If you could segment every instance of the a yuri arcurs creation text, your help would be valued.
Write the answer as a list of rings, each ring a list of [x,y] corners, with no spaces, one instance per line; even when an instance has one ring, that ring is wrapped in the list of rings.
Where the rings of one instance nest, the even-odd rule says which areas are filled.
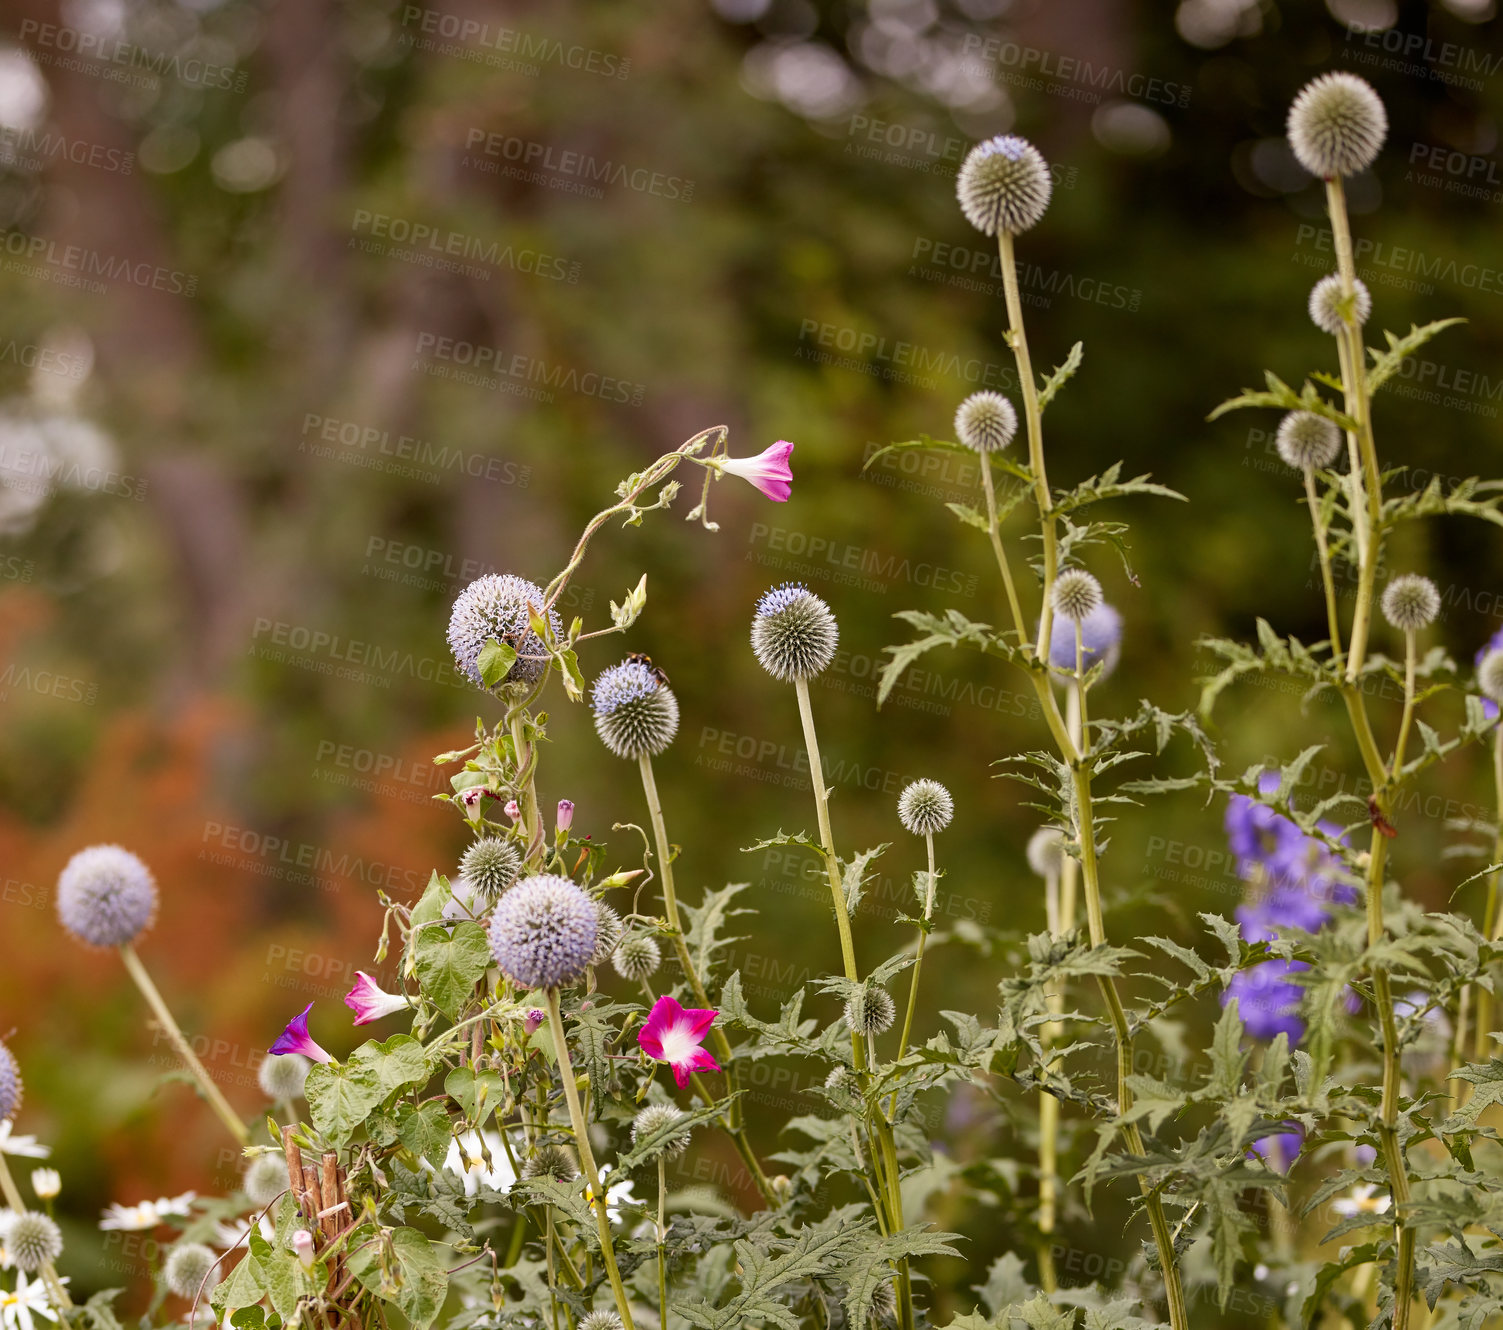
[[[433,815],[463,819],[469,846],[412,904],[389,901],[375,957],[387,987],[363,971],[345,1001],[355,1023],[389,1031],[336,1061],[314,1037],[337,1013],[294,1012],[260,1069],[266,1113],[247,1124],[215,1088],[135,949],[158,909],[151,868],[119,845],[82,848],[61,872],[56,900],[61,927],[86,948],[115,950],[244,1161],[238,1189],[112,1205],[100,1227],[152,1232],[162,1244],[146,1326],[185,1320],[240,1329],[857,1330],[930,1326],[1105,1330],[1201,1325],[1479,1327],[1503,1323],[1503,1060],[1496,1056],[1503,820],[1453,826],[1455,909],[1427,913],[1406,897],[1416,784],[1443,760],[1490,768],[1503,802],[1503,643],[1443,643],[1438,588],[1400,560],[1392,537],[1408,523],[1465,518],[1503,527],[1498,483],[1402,486],[1403,446],[1384,443],[1374,395],[1416,349],[1456,320],[1371,336],[1379,312],[1356,272],[1343,183],[1375,162],[1388,133],[1384,107],[1365,81],[1336,72],[1304,87],[1288,115],[1293,153],[1325,186],[1337,263],[1296,310],[1329,336],[1324,364],[1267,372],[1266,384],[1216,408],[1274,411],[1289,498],[1308,514],[1326,636],[1305,642],[1260,619],[1253,642],[1205,642],[1214,667],[1195,710],[1105,707],[1096,686],[1130,661],[1131,621],[1102,590],[1125,548],[1121,501],[1174,504],[1181,496],[1122,467],[1064,481],[1044,431],[1049,408],[1084,363],[1079,343],[1036,372],[1018,288],[1016,249],[1049,211],[1051,168],[1031,143],[1009,135],[976,146],[957,177],[963,216],[997,243],[1018,397],[987,391],[935,408],[955,434],[890,445],[961,452],[979,465],[975,501],[950,505],[967,540],[986,540],[997,574],[985,623],[938,603],[898,614],[912,635],[889,649],[879,704],[922,656],[978,652],[1033,694],[1040,723],[996,735],[995,760],[1039,811],[1038,829],[973,890],[1030,903],[1047,927],[1010,951],[944,922],[945,834],[958,816],[949,790],[932,778],[912,781],[889,810],[895,846],[850,845],[825,787],[821,719],[810,686],[837,657],[839,610],[799,583],[774,586],[745,607],[748,648],[767,675],[765,703],[797,716],[813,791],[792,832],[739,828],[749,850],[783,847],[818,864],[827,969],[773,1011],[748,998],[730,943],[758,930],[755,902],[739,886],[680,894],[676,844],[727,831],[678,823],[659,793],[654,764],[671,763],[682,713],[664,662],[630,651],[630,631],[648,607],[644,578],[594,627],[558,611],[600,528],[671,508],[687,475],[700,485],[690,518],[708,532],[711,484],[736,476],[778,503],[791,497],[791,443],[736,459],[723,428],[708,429],[623,481],[551,581],[523,569],[473,581],[453,603],[447,644],[486,708],[468,749],[439,756],[453,778]],[[1136,888],[1114,870],[1113,819],[1124,803],[1200,799],[1221,814],[1246,898],[1170,937],[1121,936],[1113,912]],[[52,1202],[65,1182],[46,1166],[17,1181],[10,1162],[48,1149],[22,1134],[24,1067],[0,1044],[0,1314],[5,1330],[121,1330],[111,1292],[76,1306]],[[589,706],[602,763],[617,764],[644,816],[610,843],[547,784],[548,704]],[[1236,690],[1274,674],[1304,690],[1309,742],[1274,766],[1228,773],[1217,754]],[[1000,1216],[1022,1242],[950,1293],[968,1245],[925,1204],[940,1192]],[[992,967],[996,998],[977,1012],[935,1010],[932,952],[943,945]],[[906,943],[880,957],[859,922],[878,857],[913,888],[898,914]],[[1003,1156],[977,1155],[945,1111],[961,1095],[990,1097],[1010,1121]],[[749,1111],[748,1071],[769,1058],[798,1066],[798,1107]],[[1351,745],[1362,767],[1328,799],[1295,799],[1308,771]],[[682,1184],[689,1151],[734,1163],[731,1196]],[[620,661],[586,680],[579,644],[620,635]],[[1134,1237],[1129,1261],[1095,1259],[1096,1243],[1118,1249],[1100,1210]]]

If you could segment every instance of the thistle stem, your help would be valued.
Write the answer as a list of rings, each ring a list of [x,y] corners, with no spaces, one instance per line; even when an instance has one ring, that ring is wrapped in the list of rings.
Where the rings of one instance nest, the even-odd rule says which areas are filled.
[[[828,807],[828,792],[824,784],[822,764],[810,699],[807,680],[801,678],[794,681],[810,769],[820,840],[826,864],[841,947],[845,978],[853,984],[859,981],[850,920],[834,842]],[[862,1066],[864,1059],[858,1050],[855,1065]],[[860,1036],[853,1031],[853,1041],[860,1044]]]
[[[1400,780],[1406,746],[1412,722],[1415,704],[1416,654],[1415,632],[1411,629],[1405,629],[1405,677],[1403,707],[1399,731],[1396,741],[1391,769],[1390,780],[1395,783]]]
[[[983,453],[980,457],[980,468],[988,521],[988,534],[1003,582],[1014,625],[1021,645],[1026,648],[1030,640],[1000,533],[995,488],[989,457]]]
[[[1494,733],[1493,764],[1497,824],[1492,863],[1503,863],[1503,720]],[[1486,1061],[1489,1053],[1493,1005],[1491,993],[1485,988],[1478,986],[1473,1056],[1477,1062]],[[1499,872],[1489,874],[1482,926],[1483,935],[1495,943],[1503,934],[1503,912],[1499,912],[1500,895]],[[1469,1090],[1469,1084],[1462,1082],[1463,1090]]]
[[[564,1094],[576,1140],[576,1145],[596,1216],[602,1255],[618,1313],[626,1330],[635,1330],[629,1304],[616,1261],[609,1219],[606,1193],[602,1186],[589,1141],[588,1130],[580,1102],[561,1015],[558,988],[550,987],[546,992],[549,1017]]]
[[[932,833],[925,833],[928,868],[928,875],[923,915],[924,925],[918,933],[914,966],[912,972],[905,1016],[900,1038],[898,1060],[905,1056],[910,1036],[919,982],[919,978],[934,900],[936,883],[936,862]]]
[[[1313,530],[1321,571],[1332,658],[1338,660],[1341,656],[1341,639],[1339,615],[1326,533],[1320,517],[1320,504],[1316,493],[1313,472],[1309,466],[1303,472],[1304,488],[1311,517]]]
[[[639,758],[639,770],[652,826],[662,886],[665,912],[676,956],[697,1003],[702,1009],[709,1009],[711,1004],[687,946],[676,896],[671,849],[650,754],[643,753]],[[738,1100],[733,1097],[726,1114],[725,1125],[763,1199],[770,1205],[776,1204],[772,1189],[747,1135]],[[725,1034],[720,1028],[712,1026],[710,1034],[721,1062],[729,1094],[734,1096],[737,1088],[733,1051]],[[696,1077],[696,1086],[703,1094],[703,1087]]]
[[[1042,528],[1044,568],[1044,598],[1035,653],[1039,659],[1045,658],[1052,628],[1052,607],[1049,597],[1055,578],[1058,564],[1056,531],[1042,445],[1041,411],[1023,319],[1012,233],[1001,229],[998,233],[999,255],[1009,322],[1009,341],[1017,363],[1029,448],[1029,461]]]
[[[27,1208],[10,1172],[5,1153],[0,1150],[0,1191],[10,1209],[17,1214],[23,1213]],[[55,1306],[64,1311],[74,1306],[62,1283],[52,1262],[48,1261],[39,1268]]]
[[[657,1223],[657,1265],[660,1318],[660,1330],[668,1330],[668,1309],[666,1267],[666,1235],[665,1212],[666,1180],[666,1156],[660,1153],[657,1163],[659,1189]]]
[[[185,1066],[197,1081],[208,1104],[241,1146],[247,1145],[250,1139],[249,1132],[244,1123],[235,1113],[191,1047],[142,963],[132,944],[124,943],[119,948],[125,967],[151,1009],[159,1026],[166,1034]]]

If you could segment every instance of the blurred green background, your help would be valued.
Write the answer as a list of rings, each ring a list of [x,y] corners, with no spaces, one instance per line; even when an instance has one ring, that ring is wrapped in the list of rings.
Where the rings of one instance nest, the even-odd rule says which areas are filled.
[[[180,1085],[113,956],[82,953],[55,926],[49,893],[69,853],[103,839],[135,848],[160,875],[164,908],[142,952],[237,1106],[256,1109],[255,1063],[288,1016],[314,999],[313,1033],[337,1053],[356,1041],[339,998],[376,943],[379,888],[404,901],[465,844],[429,761],[496,709],[449,673],[443,628],[458,588],[493,569],[546,581],[619,479],[705,426],[727,423],[737,454],[795,441],[793,501],[777,507],[733,480],[715,490],[713,536],[671,514],[599,539],[564,606],[595,628],[644,571],[649,610],[627,639],[585,644],[588,676],[635,648],[668,670],[684,708],[682,737],[657,766],[684,891],[744,879],[752,906],[733,956],[755,1005],[771,1007],[834,961],[823,888],[796,858],[740,852],[764,835],[813,824],[793,696],[758,670],[745,641],[754,598],[775,581],[805,579],[838,613],[844,653],[815,692],[843,851],[893,840],[857,938],[868,966],[908,938],[893,921],[923,850],[896,826],[897,789],[920,774],[946,782],[959,810],[940,846],[949,917],[976,925],[925,970],[927,1006],[984,1012],[1044,912],[1021,851],[1039,816],[991,764],[1046,742],[1021,685],[996,663],[935,653],[877,714],[870,685],[903,607],[999,617],[987,546],[943,507],[975,501],[976,473],[944,454],[861,470],[875,445],[949,430],[955,406],[975,387],[1016,388],[992,251],[958,214],[952,179],[971,142],[1007,130],[1030,136],[1056,167],[1051,209],[1019,246],[1034,361],[1045,370],[1083,340],[1085,365],[1048,414],[1051,479],[1067,486],[1121,458],[1189,498],[1115,507],[1131,523],[1131,575],[1104,549],[1093,563],[1128,622],[1123,664],[1093,707],[1193,706],[1202,633],[1250,635],[1256,615],[1310,640],[1324,632],[1306,515],[1262,416],[1204,417],[1241,386],[1336,366],[1329,342],[1304,316],[1309,286],[1333,265],[1320,193],[1281,140],[1288,100],[1316,72],[1343,67],[1372,79],[1391,113],[1386,152],[1349,190],[1377,330],[1463,314],[1378,401],[1379,450],[1407,484],[1498,472],[1503,383],[1503,34],[1492,0],[1182,0],[665,0],[649,5],[295,0],[9,0],[0,34],[0,856],[0,1021],[28,1074],[21,1128],[53,1142],[79,1287],[132,1279],[143,1253],[87,1236],[106,1201],[233,1186],[237,1163]],[[1239,896],[1214,807],[1189,796],[1126,812],[1111,833],[1109,931],[1194,937],[1198,910],[1230,911]],[[1503,623],[1503,548],[1492,528],[1450,522],[1406,531],[1396,561],[1437,578],[1446,601],[1434,638],[1464,660]],[[629,864],[643,810],[634,774],[598,747],[585,712],[556,694],[540,789]],[[1336,736],[1313,777],[1323,793],[1353,782],[1340,719],[1273,689],[1241,689],[1217,716],[1232,769]],[[1395,866],[1413,897],[1439,907],[1466,870],[1441,859],[1442,821],[1488,807],[1486,763],[1472,753],[1430,774],[1396,844]],[[933,1133],[955,1160],[1028,1157],[1029,1105],[1003,1092],[1002,1105],[963,1095]],[[974,1238],[973,1272],[1021,1238],[983,1207],[948,1205],[940,1178],[931,1211]],[[767,1150],[809,1073],[788,1067],[755,1088]],[[1072,1210],[1066,1240],[1129,1247],[1109,1199],[1099,1227]]]

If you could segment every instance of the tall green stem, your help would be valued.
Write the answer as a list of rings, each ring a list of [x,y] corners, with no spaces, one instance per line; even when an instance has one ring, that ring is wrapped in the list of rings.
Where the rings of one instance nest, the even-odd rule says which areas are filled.
[[[708,1010],[711,1004],[687,946],[676,895],[671,849],[650,754],[644,753],[639,756],[639,770],[652,826],[662,886],[665,913],[673,946],[681,968],[699,1006]],[[725,1123],[760,1193],[768,1204],[776,1204],[773,1191],[747,1136],[739,1102],[734,1096],[727,1111]],[[737,1088],[733,1052],[724,1031],[712,1025],[711,1037],[721,1061],[729,1092],[733,1096]]]
[[[1035,655],[1045,660],[1052,629],[1052,606],[1049,594],[1055,579],[1058,561],[1057,542],[1051,494],[1048,483],[1042,442],[1041,409],[1023,319],[1012,233],[1002,229],[998,234],[999,253],[1009,325],[1008,339],[1015,356],[1019,377],[1019,389],[1023,402],[1029,450],[1029,464],[1033,477],[1043,536],[1044,596]]]
[[[1321,518],[1319,501],[1316,492],[1312,468],[1306,467],[1303,473],[1304,486],[1320,565],[1328,625],[1332,658],[1339,659],[1341,655],[1341,635],[1337,601],[1326,534]]]
[[[564,1093],[582,1169],[591,1194],[592,1206],[595,1212],[603,1260],[618,1312],[626,1330],[635,1330],[629,1304],[616,1260],[608,1212],[607,1196],[600,1179],[589,1140],[588,1129],[579,1098],[561,1015],[558,988],[549,988],[546,993],[550,1024]]]
[[[1493,768],[1497,827],[1491,863],[1503,863],[1503,722],[1495,731],[1493,750]],[[1476,1061],[1485,1062],[1489,1055],[1493,1005],[1491,992],[1479,986],[1477,992],[1477,1012],[1473,1056]],[[1490,940],[1496,942],[1503,934],[1503,913],[1500,909],[1499,872],[1489,874],[1486,901],[1484,907],[1482,933]]]
[[[901,1033],[898,1056],[899,1060],[906,1054],[910,1036],[918,989],[920,973],[936,889],[936,861],[932,833],[925,834],[928,868],[927,884],[923,913],[924,926],[919,929],[904,1021]]]
[[[988,523],[988,534],[1003,582],[1013,622],[1021,645],[1026,648],[1030,639],[1000,534],[995,488],[989,457],[983,453],[980,457],[980,466]]]
[[[4,1152],[0,1150],[0,1191],[10,1209],[17,1214],[24,1212],[27,1208],[13,1179]],[[52,1262],[48,1261],[39,1268],[54,1306],[63,1310],[71,1309],[73,1304]]]
[[[131,944],[126,942],[119,948],[125,967],[151,1009],[159,1026],[166,1034],[183,1063],[197,1081],[209,1105],[241,1146],[249,1144],[249,1131],[218,1088],[188,1042]]]

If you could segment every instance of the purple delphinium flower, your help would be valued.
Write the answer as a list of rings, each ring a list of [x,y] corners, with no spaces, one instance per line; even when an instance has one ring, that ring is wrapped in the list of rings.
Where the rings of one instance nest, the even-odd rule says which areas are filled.
[[[1290,975],[1310,968],[1302,962],[1269,960],[1235,974],[1221,998],[1223,1006],[1235,998],[1247,1033],[1258,1039],[1271,1040],[1281,1032],[1287,1035],[1291,1044],[1297,1044],[1304,1035],[1305,1023],[1298,1014],[1304,990]]]
[[[1225,827],[1232,851],[1241,861],[1259,863],[1278,862],[1297,851],[1304,837],[1298,826],[1291,820],[1258,800],[1246,795],[1232,795],[1225,816]],[[1258,785],[1260,795],[1270,797],[1277,793],[1282,777],[1276,769],[1260,774]]]
[[[1295,1122],[1284,1122],[1279,1130],[1256,1140],[1248,1153],[1258,1155],[1277,1173],[1288,1174],[1303,1147],[1304,1128]]]
[[[268,1051],[274,1055],[300,1054],[316,1061],[327,1064],[334,1061],[333,1057],[312,1039],[308,1031],[308,1019],[313,1003],[310,1003],[302,1012],[291,1020]]]
[[[1277,938],[1279,929],[1289,928],[1309,932],[1316,932],[1329,918],[1328,911],[1315,897],[1298,885],[1280,885],[1259,898],[1239,906],[1235,912],[1243,938],[1249,942],[1270,941]]]
[[[1494,650],[1503,649],[1503,628],[1499,628],[1476,653],[1474,660],[1474,666],[1479,669],[1487,655]],[[1482,704],[1485,715],[1490,719],[1499,716],[1499,707],[1497,703],[1487,698],[1482,698]]]
[[[1103,602],[1085,616],[1080,622],[1083,665],[1087,671],[1104,660],[1103,678],[1113,672],[1120,657],[1123,622],[1121,614],[1111,605]],[[1056,670],[1073,674],[1075,667],[1075,622],[1057,615],[1052,621],[1049,650],[1050,665]]]

